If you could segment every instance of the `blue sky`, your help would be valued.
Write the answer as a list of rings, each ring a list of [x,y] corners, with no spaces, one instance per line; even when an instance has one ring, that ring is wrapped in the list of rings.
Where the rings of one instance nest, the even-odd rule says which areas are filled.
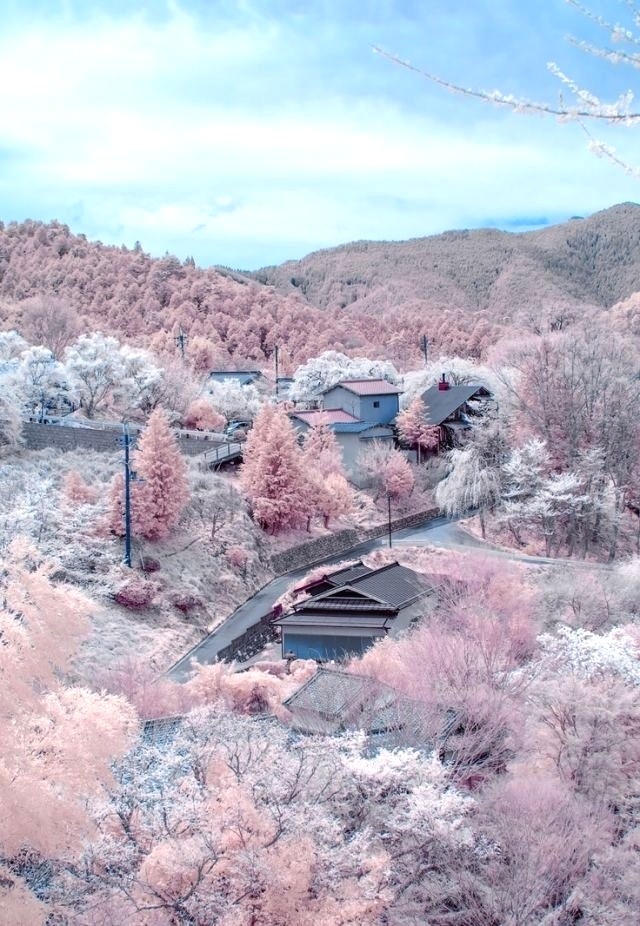
[[[299,257],[316,249],[359,239],[405,239],[455,228],[493,226],[517,230],[587,214],[625,200],[640,200],[640,181],[589,153],[580,126],[512,114],[449,93],[371,52],[376,44],[420,67],[463,85],[557,101],[559,84],[545,69],[549,59],[603,97],[615,96],[633,82],[634,74],[591,58],[566,42],[567,33],[596,38],[595,27],[561,0],[343,0],[191,0],[138,3],[134,0],[0,0],[0,58],[5,76],[0,85],[0,220],[57,219],[91,238],[131,247],[137,239],[152,254],[192,255],[200,265],[222,264],[247,269]],[[623,158],[634,160],[634,129],[612,137]],[[595,0],[596,9],[624,19],[625,2]]]

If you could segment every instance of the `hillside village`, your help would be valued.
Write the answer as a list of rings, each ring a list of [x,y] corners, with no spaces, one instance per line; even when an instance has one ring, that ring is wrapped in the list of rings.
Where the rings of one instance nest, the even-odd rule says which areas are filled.
[[[637,303],[640,278],[630,273],[627,289],[573,286],[572,304],[527,321],[527,305],[500,325],[466,305],[446,316],[399,309],[397,320],[378,315],[376,306],[329,305],[343,284],[329,272],[317,308],[282,290],[280,270],[251,280],[89,242],[57,224],[22,223],[0,230],[0,466],[4,720],[25,730],[18,739],[0,730],[17,827],[0,834],[0,910],[18,911],[10,923],[258,924],[569,924],[633,923],[637,904],[637,804],[640,714],[640,454]],[[49,805],[62,825],[44,834],[27,808]],[[626,205],[605,218],[608,223],[638,215]]]

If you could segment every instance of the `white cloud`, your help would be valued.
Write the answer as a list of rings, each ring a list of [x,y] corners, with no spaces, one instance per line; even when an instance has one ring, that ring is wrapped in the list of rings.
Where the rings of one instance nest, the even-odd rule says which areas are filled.
[[[474,123],[463,123],[453,98],[448,119],[411,109],[391,96],[345,96],[333,88],[319,93],[322,75],[309,71],[308,80],[277,98],[271,88],[300,78],[298,59],[289,76],[285,64],[291,36],[279,21],[249,16],[246,21],[207,26],[176,5],[163,21],[152,21],[137,13],[121,19],[98,16],[76,24],[26,22],[0,36],[0,59],[11,78],[0,85],[0,148],[26,152],[22,162],[7,161],[0,173],[0,190],[16,211],[24,201],[25,216],[68,220],[75,230],[130,244],[139,238],[148,249],[194,254],[200,260],[241,265],[278,260],[349,239],[410,237],[489,219],[505,222],[510,216],[587,211],[630,197],[627,177],[590,158],[574,130],[484,110],[473,112]],[[82,227],[72,222],[69,215],[80,215]]]

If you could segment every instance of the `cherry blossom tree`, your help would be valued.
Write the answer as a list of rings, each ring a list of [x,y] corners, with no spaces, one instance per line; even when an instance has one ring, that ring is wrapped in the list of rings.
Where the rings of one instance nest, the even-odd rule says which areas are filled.
[[[60,872],[56,885],[59,895],[73,902],[78,923],[109,922],[116,926],[167,926],[179,922],[234,924],[249,923],[343,926],[377,926],[381,921],[428,922],[453,905],[462,893],[450,873],[470,862],[473,840],[471,825],[473,800],[452,787],[440,762],[415,750],[383,750],[368,755],[361,737],[291,739],[285,727],[208,708],[192,713],[174,726],[158,725],[116,769],[118,784],[109,801],[93,805],[97,837],[88,843],[83,863]]]
[[[29,348],[22,353],[19,366],[15,375],[27,409],[30,414],[36,414],[42,421],[49,405],[58,406],[63,398],[68,395],[69,389],[66,379],[66,372],[64,366],[56,360],[54,354],[47,348],[38,346]]]
[[[61,680],[81,639],[86,635],[90,604],[75,589],[51,582],[52,566],[42,562],[35,549],[16,542],[9,549],[2,581],[0,672],[3,682],[0,698],[0,745],[3,757],[0,778],[4,809],[0,817],[0,904],[5,922],[44,924],[47,911],[29,892],[26,861],[30,858],[35,866],[45,859],[73,860],[93,828],[86,809],[89,797],[101,795],[112,782],[111,762],[128,748],[135,725],[134,711],[121,699],[65,686]]]
[[[9,361],[19,357],[29,346],[26,340],[14,330],[0,331],[0,361]]]
[[[210,400],[204,397],[201,397],[191,402],[187,408],[183,419],[183,423],[186,428],[201,430],[221,431],[226,422],[226,418],[217,412]]]
[[[99,332],[88,335],[82,335],[74,344],[67,348],[65,365],[73,387],[77,393],[87,418],[93,418],[96,412],[106,408],[112,396],[114,389],[122,383],[125,373],[118,341],[113,337],[103,335]]]
[[[0,454],[14,449],[19,445],[22,432],[22,397],[13,376],[0,376]]]
[[[315,471],[307,470],[308,490],[313,507],[310,512],[309,517],[314,513],[322,517],[324,526],[328,528],[332,519],[346,516],[352,512],[354,505],[353,492],[345,477],[338,473],[332,471],[325,477]]]
[[[483,539],[486,535],[486,510],[492,510],[500,499],[500,481],[498,472],[485,464],[477,448],[472,446],[462,450],[453,449],[448,455],[449,474],[436,486],[435,499],[441,510],[449,516],[454,516],[477,511],[479,515]]]
[[[496,90],[490,91],[467,88],[437,76],[375,46],[378,54],[453,93],[460,94],[521,114],[551,116],[563,122],[572,121],[580,124],[588,138],[590,149],[599,156],[605,157],[636,176],[639,168],[629,166],[612,145],[593,136],[591,126],[634,127],[640,122],[640,113],[634,107],[634,92],[630,89],[611,100],[604,100],[596,89],[582,87],[555,62],[549,62],[548,69],[559,81],[562,91],[567,91],[574,102],[566,102],[562,95],[556,103],[537,101]],[[640,56],[637,49],[640,40],[637,8],[631,3],[621,3],[616,6],[628,6],[626,23],[619,21],[614,13],[610,19],[600,14],[596,8],[584,5],[578,0],[566,0],[569,4],[604,32],[610,44],[600,45],[570,35],[569,41],[587,54],[607,63],[639,68]]]
[[[278,406],[264,405],[256,417],[253,428],[249,433],[244,449],[241,478],[257,523],[272,534],[303,525],[313,508],[309,495],[309,486],[301,450],[298,444],[295,431],[287,414]]]
[[[408,497],[413,490],[415,482],[411,467],[406,458],[401,452],[393,448],[388,442],[374,441],[371,446],[365,449],[359,456],[358,463],[363,473],[375,488],[376,492],[376,499],[383,495],[387,496],[394,501],[400,501]]]
[[[220,382],[211,380],[206,384],[206,394],[213,406],[228,422],[235,418],[246,419],[250,420],[254,418],[265,401],[254,384],[250,384],[243,386],[234,379],[226,379]]]
[[[304,436],[304,443],[303,448],[305,458],[309,467],[322,477],[326,478],[331,474],[336,474],[344,477],[345,473],[342,458],[342,452],[333,431],[327,423],[321,423],[308,430]]]
[[[370,360],[366,358],[351,358],[337,351],[326,351],[299,367],[294,374],[294,380],[289,391],[290,398],[295,401],[316,396],[335,385],[342,379],[371,378],[385,379],[395,384],[399,381],[399,374],[390,362],[384,361]]]
[[[21,331],[31,344],[48,348],[56,360],[62,361],[66,349],[79,335],[81,328],[80,320],[76,311],[65,301],[49,296],[38,296],[28,300],[23,304],[20,323]]]
[[[420,397],[416,397],[408,406],[397,415],[396,424],[401,440],[411,447],[416,447],[418,452],[418,461],[419,463],[421,450],[434,450],[438,448],[440,440],[440,432],[439,427],[427,424],[425,419],[427,414],[426,406]]]

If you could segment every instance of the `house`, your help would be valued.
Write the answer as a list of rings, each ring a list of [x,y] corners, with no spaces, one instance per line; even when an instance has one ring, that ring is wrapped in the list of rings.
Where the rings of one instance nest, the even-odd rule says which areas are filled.
[[[409,744],[431,755],[436,754],[449,765],[460,761],[454,743],[449,741],[451,729],[460,725],[455,711],[449,710],[440,715],[426,717],[424,705],[407,697],[392,687],[367,676],[327,666],[319,666],[316,673],[282,703],[291,715],[290,723],[293,729],[304,734],[336,735],[348,731],[358,731],[366,734],[368,750]]]
[[[245,370],[235,371],[232,370],[228,371],[211,371],[208,378],[216,382],[223,382],[227,380],[231,380],[236,382],[242,386],[253,384],[257,386],[263,386],[267,384],[266,378],[261,371],[255,370]]]
[[[322,409],[310,411],[297,411],[290,413],[293,423],[302,435],[311,428],[320,424],[327,424],[335,434],[342,451],[343,464],[350,479],[357,484],[361,484],[358,462],[359,455],[369,442],[374,440],[393,441],[394,435],[391,425],[397,415],[399,407],[399,389],[387,381],[380,379],[361,379],[357,380],[344,380],[322,393]]]
[[[482,384],[472,384],[454,385],[449,383],[444,372],[439,382],[422,393],[421,398],[427,409],[426,424],[440,427],[440,446],[453,446],[456,442],[456,436],[461,432],[469,429],[472,425],[472,420],[491,397],[490,392]]]
[[[327,575],[310,589],[314,594],[295,604],[292,611],[275,619],[273,623],[281,628],[282,650],[283,659],[290,652],[298,658],[316,659],[321,662],[339,659],[360,654],[388,634],[395,635],[405,630],[424,613],[425,605],[424,599],[432,589],[425,577],[395,562],[374,570],[360,562],[352,566]]]
[[[335,734],[350,730],[361,730],[370,736],[378,736],[395,732],[400,727],[401,698],[393,688],[368,677],[332,668],[321,666],[313,676],[282,703],[291,712],[293,729],[306,733]]]
[[[390,425],[395,419],[399,410],[399,397],[400,389],[384,379],[346,379],[341,381],[336,385],[324,391],[322,395],[324,409],[341,409],[350,413],[357,419],[373,424]]]

